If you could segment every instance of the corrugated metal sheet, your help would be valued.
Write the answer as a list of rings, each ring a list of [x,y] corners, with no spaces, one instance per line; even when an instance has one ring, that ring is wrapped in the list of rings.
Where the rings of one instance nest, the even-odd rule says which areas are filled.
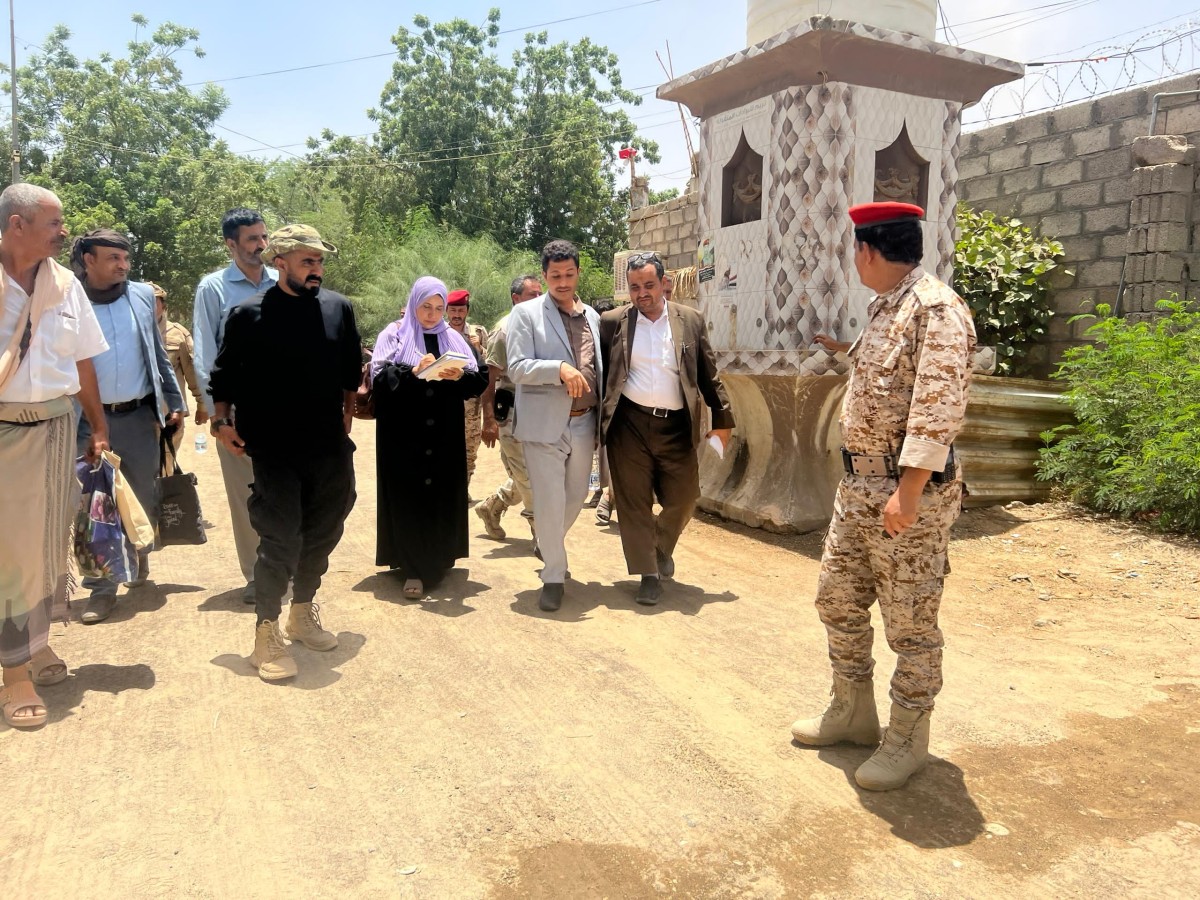
[[[964,480],[970,493],[966,506],[985,506],[1016,500],[1034,502],[1046,499],[1051,485],[1035,480],[1038,450],[1044,445],[1040,433],[1072,420],[1071,411],[1062,398],[1064,387],[1056,382],[976,375],[973,380],[966,420],[956,443],[963,462]]]

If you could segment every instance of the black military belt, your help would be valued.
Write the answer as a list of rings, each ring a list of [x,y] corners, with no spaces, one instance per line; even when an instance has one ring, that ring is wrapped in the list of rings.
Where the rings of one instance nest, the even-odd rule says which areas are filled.
[[[899,477],[899,464],[898,457],[890,455],[853,454],[844,447],[841,450],[844,469],[847,474],[869,477]],[[957,468],[953,446],[951,446],[944,471],[931,473],[930,482],[937,484],[944,484],[953,481],[957,476]]]
[[[153,405],[155,398],[153,393],[141,398],[133,400],[110,404],[103,404],[103,408],[106,413],[121,413],[133,411],[145,405]]]
[[[651,407],[636,403],[623,396],[622,400],[633,408],[641,412],[656,418],[668,418],[682,414],[686,412],[685,408],[671,409],[659,407]]]

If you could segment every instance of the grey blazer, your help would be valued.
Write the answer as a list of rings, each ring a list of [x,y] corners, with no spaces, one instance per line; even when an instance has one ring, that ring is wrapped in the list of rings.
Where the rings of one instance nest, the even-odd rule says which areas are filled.
[[[560,379],[560,366],[562,362],[578,365],[558,309],[549,293],[515,306],[509,320],[507,338],[508,376],[516,386],[514,407],[513,434],[516,440],[549,443],[557,441],[567,428],[572,401]],[[600,317],[592,308],[585,305],[585,317],[594,342],[598,393],[602,392],[604,383],[603,362],[599,330]],[[599,435],[599,415],[597,415],[597,440]]]
[[[160,426],[165,423],[164,412],[182,411],[185,407],[180,388],[157,325],[155,314],[155,300],[152,288],[144,283],[129,281],[128,286],[128,295],[137,320],[143,358],[153,387],[156,399],[156,411]]]

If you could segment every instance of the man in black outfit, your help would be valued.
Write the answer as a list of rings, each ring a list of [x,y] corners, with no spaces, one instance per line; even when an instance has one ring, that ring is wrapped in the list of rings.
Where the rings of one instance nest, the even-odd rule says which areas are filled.
[[[325,254],[337,251],[310,226],[289,225],[271,234],[262,261],[279,269],[278,284],[230,310],[209,384],[215,410],[210,429],[231,454],[251,456],[254,480],[248,507],[251,522],[260,539],[255,573],[257,620],[252,661],[264,681],[276,681],[296,675],[297,669],[284,636],[318,651],[336,648],[338,637],[322,628],[314,598],[356,497],[350,432],[356,392],[361,376],[361,347],[353,310],[346,297],[321,288]],[[294,593],[285,633],[279,628],[282,601],[290,579]]]

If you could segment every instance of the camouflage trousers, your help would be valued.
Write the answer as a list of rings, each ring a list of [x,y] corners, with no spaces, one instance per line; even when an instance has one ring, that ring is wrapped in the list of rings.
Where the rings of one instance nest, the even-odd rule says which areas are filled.
[[[497,490],[494,495],[497,503],[503,511],[519,503],[523,505],[522,517],[533,520],[533,506],[532,491],[521,442],[513,437],[511,423],[506,423],[500,427],[499,443],[501,460],[509,477]]]
[[[482,406],[479,398],[474,398],[464,402],[465,412],[465,429],[468,485],[468,489],[476,466],[478,452],[482,439]]]
[[[883,510],[896,485],[895,479],[846,475],[837,489],[834,512],[825,540],[815,605],[827,630],[830,660],[835,674],[852,682],[870,678],[873,672],[871,606],[878,600],[888,644],[899,659],[891,683],[891,700],[909,709],[931,709],[942,686],[943,635],[938,626],[938,614],[947,566],[947,547],[950,528],[960,512],[962,482],[926,486],[916,523],[894,539],[883,532]]]

